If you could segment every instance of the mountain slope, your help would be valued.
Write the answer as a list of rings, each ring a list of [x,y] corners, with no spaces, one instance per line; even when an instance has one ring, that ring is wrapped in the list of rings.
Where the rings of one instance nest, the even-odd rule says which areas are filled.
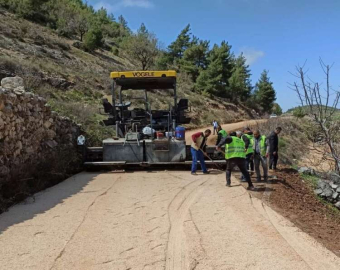
[[[99,124],[103,117],[98,113],[98,109],[101,105],[101,98],[110,94],[110,80],[109,75],[111,71],[134,70],[136,66],[133,61],[128,59],[128,53],[119,50],[119,57],[109,50],[110,46],[103,46],[109,49],[99,49],[93,53],[89,53],[77,48],[77,41],[61,37],[53,30],[20,18],[4,10],[0,10],[0,78],[17,75],[23,77],[28,90],[47,98],[53,110],[58,111],[80,123],[89,134],[91,144],[99,144],[101,139],[112,134],[112,130],[103,127]],[[221,99],[211,99],[192,92],[192,83],[186,75],[179,73],[178,82],[178,96],[188,98],[192,109],[189,115],[194,119],[188,127],[195,127],[209,124],[215,119],[222,123],[234,122],[255,117],[253,112],[248,111],[242,106],[236,106]],[[161,97],[156,91],[149,95],[152,109],[167,108],[171,97]],[[105,40],[108,45],[110,40]]]

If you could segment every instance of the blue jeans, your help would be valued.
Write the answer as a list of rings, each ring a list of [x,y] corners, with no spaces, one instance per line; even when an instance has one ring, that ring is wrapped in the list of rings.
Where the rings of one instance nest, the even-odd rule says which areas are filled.
[[[197,168],[197,161],[200,161],[201,167],[203,172],[207,172],[207,171],[204,158],[203,152],[201,150],[197,150],[192,147],[191,146],[192,161],[192,165],[191,172],[194,173],[196,172]]]

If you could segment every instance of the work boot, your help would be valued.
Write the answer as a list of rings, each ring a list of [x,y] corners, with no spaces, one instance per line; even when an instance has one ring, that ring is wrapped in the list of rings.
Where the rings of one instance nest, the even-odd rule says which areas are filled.
[[[252,185],[251,185],[247,187],[247,190],[254,191],[256,188]]]
[[[206,171],[204,172],[202,173],[204,174],[210,174],[210,171]]]
[[[226,183],[227,188],[228,187],[231,187],[231,184],[230,183]]]
[[[191,172],[191,175],[195,175],[196,177],[197,173],[195,172]]]

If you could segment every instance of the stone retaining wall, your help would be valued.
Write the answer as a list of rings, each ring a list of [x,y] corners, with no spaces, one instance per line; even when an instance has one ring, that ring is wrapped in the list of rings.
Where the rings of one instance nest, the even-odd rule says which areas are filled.
[[[34,167],[43,161],[47,161],[52,155],[61,149],[67,149],[70,154],[60,158],[65,159],[73,157],[77,150],[75,143],[80,131],[79,127],[68,118],[60,116],[51,110],[45,99],[29,92],[25,92],[23,81],[20,77],[9,77],[1,80],[0,93],[0,180],[8,179],[11,175],[28,163],[34,174]]]
[[[340,209],[340,175],[337,174],[333,172],[324,173],[316,172],[314,169],[306,167],[301,167],[298,171],[302,174],[313,176],[319,178],[315,189],[314,192],[316,195],[329,202],[339,209]]]

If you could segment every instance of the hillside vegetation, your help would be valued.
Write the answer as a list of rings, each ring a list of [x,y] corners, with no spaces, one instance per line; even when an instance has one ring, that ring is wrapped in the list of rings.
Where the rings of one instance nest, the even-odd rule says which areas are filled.
[[[180,33],[175,41],[165,50],[160,50],[158,38],[142,24],[137,33],[133,33],[128,27],[126,20],[121,15],[117,20],[103,8],[97,11],[79,0],[42,0],[36,1],[0,0],[0,78],[17,75],[24,78],[27,89],[46,98],[53,109],[71,118],[81,124],[89,135],[91,144],[98,144],[102,138],[112,135],[113,130],[103,127],[100,123],[104,118],[99,112],[102,97],[110,94],[109,72],[114,71],[145,69],[174,69],[178,71],[178,96],[189,99],[191,107],[189,115],[194,119],[189,127],[195,127],[209,124],[215,119],[222,123],[232,122],[256,117],[264,112],[271,112],[276,98],[274,89],[268,77],[268,72],[264,71],[258,83],[254,87],[250,80],[250,70],[243,55],[236,57],[228,43],[224,41],[219,45],[210,46],[208,41],[202,41],[191,34],[189,25]],[[149,95],[153,109],[168,108],[171,97],[161,97],[156,90]]]

